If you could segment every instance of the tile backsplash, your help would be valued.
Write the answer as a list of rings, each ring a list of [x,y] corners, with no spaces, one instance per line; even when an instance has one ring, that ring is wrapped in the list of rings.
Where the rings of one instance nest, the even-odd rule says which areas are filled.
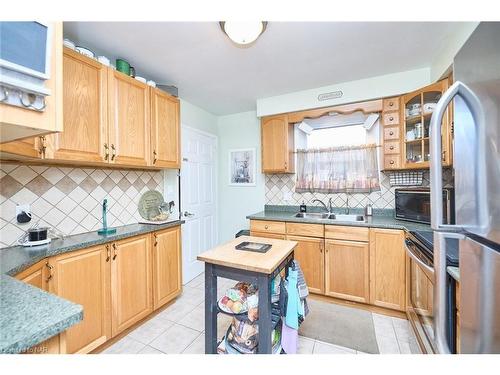
[[[164,171],[147,171],[54,167],[1,163],[0,168],[0,248],[13,245],[20,236],[34,223],[39,219],[41,225],[47,225],[67,235],[96,230],[101,226],[102,204],[103,198],[108,198],[108,226],[117,226],[139,222],[140,217],[136,208],[141,195],[148,190],[164,191]],[[17,224],[15,210],[17,204],[30,204],[34,218],[28,224]]]
[[[295,193],[295,174],[274,174],[265,176],[265,199],[266,205],[300,205],[303,201],[307,205],[318,205],[311,202],[315,199],[320,199],[326,203],[331,196],[335,207],[345,207],[346,193],[331,194],[317,193]],[[394,209],[395,204],[394,191],[397,187],[390,187],[389,176],[382,172],[380,182],[381,190],[376,192],[366,193],[349,194],[349,206],[355,208],[364,208],[367,204],[371,203],[374,208],[385,209]],[[453,177],[451,169],[443,169],[443,186],[453,186]],[[425,171],[424,173],[422,186],[428,186],[430,178],[429,171]],[[405,185],[403,188],[409,187]]]

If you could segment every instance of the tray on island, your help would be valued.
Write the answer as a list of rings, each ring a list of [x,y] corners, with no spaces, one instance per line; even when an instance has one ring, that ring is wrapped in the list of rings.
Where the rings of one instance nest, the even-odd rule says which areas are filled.
[[[272,246],[273,245],[269,244],[254,242],[244,241],[234,247],[236,248],[234,249],[239,250],[248,251],[261,253],[265,253],[269,250],[270,250]]]

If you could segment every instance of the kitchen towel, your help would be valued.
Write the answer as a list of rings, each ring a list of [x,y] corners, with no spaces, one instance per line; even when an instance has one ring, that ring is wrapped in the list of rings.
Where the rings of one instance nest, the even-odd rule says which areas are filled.
[[[287,325],[291,328],[298,329],[298,320],[299,310],[302,310],[301,303],[298,292],[297,285],[298,271],[291,268],[289,268],[287,293],[288,292],[287,310],[285,318],[286,325]]]

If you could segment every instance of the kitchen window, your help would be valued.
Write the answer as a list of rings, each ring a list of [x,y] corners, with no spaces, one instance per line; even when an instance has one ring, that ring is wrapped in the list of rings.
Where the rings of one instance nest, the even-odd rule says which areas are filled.
[[[378,121],[362,117],[358,121],[344,125],[329,125],[327,121],[317,121],[299,125],[298,129],[302,130],[306,129],[306,136],[300,144],[306,147],[296,150],[297,156],[297,170],[295,191],[299,193],[311,192],[328,193],[368,193],[380,190],[378,147],[373,141],[378,139]]]

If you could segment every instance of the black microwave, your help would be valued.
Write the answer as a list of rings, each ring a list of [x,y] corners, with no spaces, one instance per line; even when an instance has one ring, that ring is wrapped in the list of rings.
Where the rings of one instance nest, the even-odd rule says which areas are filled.
[[[395,218],[397,219],[421,223],[430,224],[431,220],[430,188],[412,188],[410,189],[395,189]],[[454,193],[453,188],[443,188],[443,222],[446,224],[455,224],[454,207]]]

